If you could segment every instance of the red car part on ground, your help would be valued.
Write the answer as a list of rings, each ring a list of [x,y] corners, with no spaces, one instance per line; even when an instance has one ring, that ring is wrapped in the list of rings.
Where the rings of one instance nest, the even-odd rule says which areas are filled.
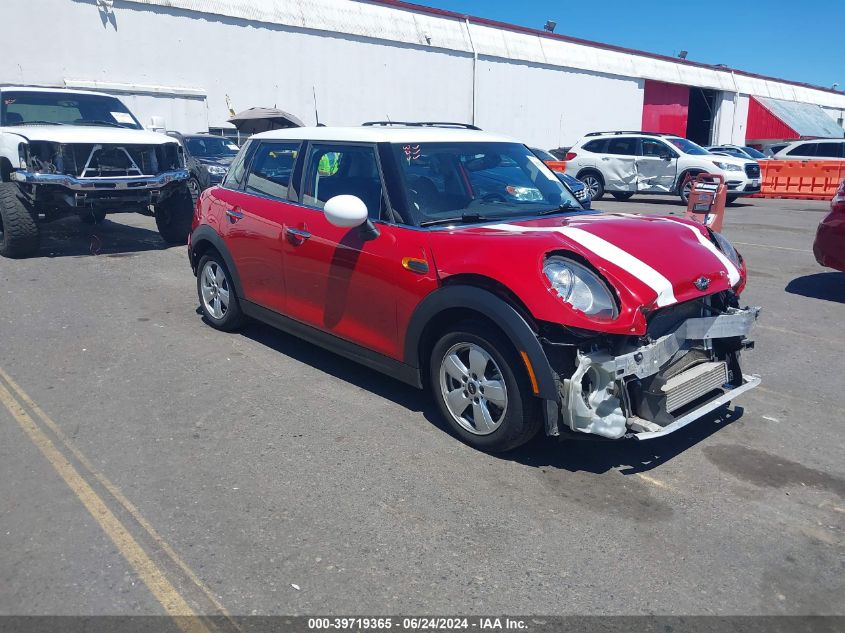
[[[813,247],[813,251],[818,264],[845,272],[845,181],[844,179],[831,203],[831,210],[822,220],[818,228]]]

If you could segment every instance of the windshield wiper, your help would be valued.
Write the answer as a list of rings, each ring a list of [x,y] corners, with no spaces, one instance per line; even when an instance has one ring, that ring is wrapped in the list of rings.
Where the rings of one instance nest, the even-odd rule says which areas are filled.
[[[6,124],[6,126],[14,126],[37,125],[67,125],[64,123],[52,121],[34,120],[32,121],[24,121],[13,123]]]
[[[423,227],[446,224],[459,223],[464,223],[484,221],[491,221],[494,219],[475,213],[467,213],[457,217],[434,219],[421,222],[419,226]]]
[[[76,125],[104,125],[121,128],[125,128],[126,126],[118,123],[102,120],[87,120],[76,123]]]
[[[580,211],[584,210],[582,206],[573,204],[568,202],[560,205],[558,207],[541,211],[535,215],[542,216],[549,215],[562,212],[575,210]]]

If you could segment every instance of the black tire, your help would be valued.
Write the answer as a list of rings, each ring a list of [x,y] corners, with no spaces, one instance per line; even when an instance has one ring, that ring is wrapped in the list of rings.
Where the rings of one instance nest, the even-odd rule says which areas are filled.
[[[211,251],[200,259],[197,270],[197,292],[201,310],[206,322],[216,329],[224,331],[233,331],[241,326],[244,318],[232,280],[231,275],[224,261],[217,252]],[[229,301],[225,310],[221,310],[223,316],[215,315],[213,298],[208,300],[204,297],[204,286],[207,269],[217,281],[216,287],[228,293]]]
[[[630,199],[634,194],[631,192],[611,192],[611,195],[618,201],[626,201]]]
[[[193,206],[195,206],[199,197],[200,193],[202,192],[202,188],[197,178],[191,176],[187,183],[187,187],[189,192],[191,196]]]
[[[156,224],[161,237],[169,244],[176,245],[185,244],[191,229],[194,206],[189,190],[186,185],[181,187],[156,206],[155,211]]]
[[[90,225],[102,223],[105,219],[106,215],[105,211],[95,210],[91,209],[79,215],[80,221],[84,224]]]
[[[733,195],[730,195],[726,196],[726,204],[732,204],[741,196]]]
[[[11,258],[24,258],[36,253],[39,247],[39,228],[33,215],[30,211],[16,183],[8,182],[0,182],[0,256]]]
[[[686,207],[689,203],[689,196],[692,186],[696,174],[688,173],[683,176],[678,189],[678,193],[682,202]]]
[[[576,177],[585,185],[592,200],[599,200],[603,197],[605,190],[602,176],[597,171],[584,171]]]
[[[543,425],[539,399],[533,397],[528,375],[522,362],[509,340],[494,327],[475,321],[466,321],[456,325],[436,342],[432,350],[429,366],[429,378],[432,394],[441,414],[461,440],[479,450],[494,453],[511,450],[531,440]],[[494,364],[484,364],[490,373],[486,376],[498,384],[504,383],[506,402],[504,408],[492,407],[498,412],[496,429],[486,434],[472,432],[463,426],[450,411],[443,390],[447,391],[451,380],[455,386],[460,383],[444,373],[445,384],[441,383],[441,367],[445,358],[454,350],[460,350],[463,346],[473,346],[485,351]],[[479,403],[490,411],[490,403],[483,396],[483,389],[480,383],[490,384],[483,375],[479,380],[471,371],[471,367],[464,365],[468,377],[464,384],[474,383],[462,392],[468,399],[463,411],[475,410],[473,403]]]

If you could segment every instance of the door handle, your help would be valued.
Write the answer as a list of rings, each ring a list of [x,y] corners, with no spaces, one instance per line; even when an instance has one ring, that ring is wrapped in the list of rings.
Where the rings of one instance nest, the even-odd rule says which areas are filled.
[[[306,230],[293,228],[294,227],[285,226],[284,231],[291,241],[296,244],[300,244],[311,237],[311,233]]]
[[[227,209],[225,213],[231,223],[235,223],[244,217],[243,213],[234,209]]]

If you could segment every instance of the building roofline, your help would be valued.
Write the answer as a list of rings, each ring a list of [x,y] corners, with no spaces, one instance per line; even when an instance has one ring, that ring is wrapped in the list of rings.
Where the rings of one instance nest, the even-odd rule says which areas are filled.
[[[363,3],[379,5],[465,21],[485,26],[562,41],[632,55],[636,55],[673,63],[715,71],[731,73],[757,79],[782,83],[843,96],[843,92],[822,86],[755,73],[722,65],[713,65],[616,45],[594,41],[532,28],[458,12],[413,3],[402,0],[355,0]]]

